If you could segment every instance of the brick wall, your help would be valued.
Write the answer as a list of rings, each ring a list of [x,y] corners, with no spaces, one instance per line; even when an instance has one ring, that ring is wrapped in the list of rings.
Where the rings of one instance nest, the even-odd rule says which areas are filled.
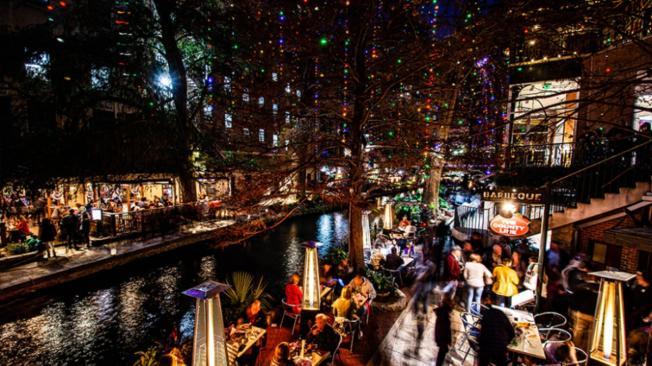
[[[579,229],[578,247],[578,251],[588,253],[589,245],[593,240],[607,244],[614,244],[604,240],[603,236],[604,232],[616,227],[621,228],[627,228],[637,226],[630,216],[625,216],[620,218],[615,219],[599,223],[595,225]]]
[[[621,255],[620,268],[621,270],[632,273],[636,272],[638,268],[638,256],[639,252],[637,248],[633,247],[622,247]]]

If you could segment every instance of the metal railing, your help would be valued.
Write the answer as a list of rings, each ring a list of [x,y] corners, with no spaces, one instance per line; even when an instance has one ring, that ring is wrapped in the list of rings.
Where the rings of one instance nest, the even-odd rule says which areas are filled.
[[[569,167],[573,164],[575,156],[575,148],[573,143],[557,143],[555,144],[525,145],[510,145],[508,152],[508,159],[510,167]]]

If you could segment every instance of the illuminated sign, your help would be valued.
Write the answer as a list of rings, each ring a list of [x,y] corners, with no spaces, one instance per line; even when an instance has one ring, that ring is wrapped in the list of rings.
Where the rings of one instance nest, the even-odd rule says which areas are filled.
[[[517,237],[526,235],[529,231],[530,220],[517,213],[508,218],[500,215],[495,216],[489,223],[489,228],[494,234],[504,236]]]
[[[524,191],[516,189],[496,189],[498,190],[482,191],[482,199],[485,201],[506,201],[510,200],[517,201],[523,203],[544,204],[544,194],[540,191]]]

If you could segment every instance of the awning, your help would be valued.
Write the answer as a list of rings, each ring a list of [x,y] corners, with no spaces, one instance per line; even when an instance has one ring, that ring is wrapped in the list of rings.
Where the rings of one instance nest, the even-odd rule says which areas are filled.
[[[610,244],[627,247],[633,247],[648,252],[652,252],[652,227],[633,227],[631,228],[618,228],[605,231],[603,235],[604,241]]]

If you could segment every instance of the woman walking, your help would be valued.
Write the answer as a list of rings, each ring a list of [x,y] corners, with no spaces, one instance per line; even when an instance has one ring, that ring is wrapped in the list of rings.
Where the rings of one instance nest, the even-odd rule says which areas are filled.
[[[492,274],[482,262],[482,259],[480,255],[474,253],[470,255],[470,261],[465,264],[464,273],[463,273],[466,284],[467,295],[466,308],[467,312],[471,312],[471,307],[472,303],[480,304],[481,299],[484,287],[486,284],[490,284],[492,278]]]
[[[518,293],[518,285],[520,280],[515,270],[511,268],[511,259],[503,257],[501,265],[494,268],[493,274],[495,281],[492,289],[497,298],[497,302],[499,306],[504,306],[511,307],[511,297]]]

